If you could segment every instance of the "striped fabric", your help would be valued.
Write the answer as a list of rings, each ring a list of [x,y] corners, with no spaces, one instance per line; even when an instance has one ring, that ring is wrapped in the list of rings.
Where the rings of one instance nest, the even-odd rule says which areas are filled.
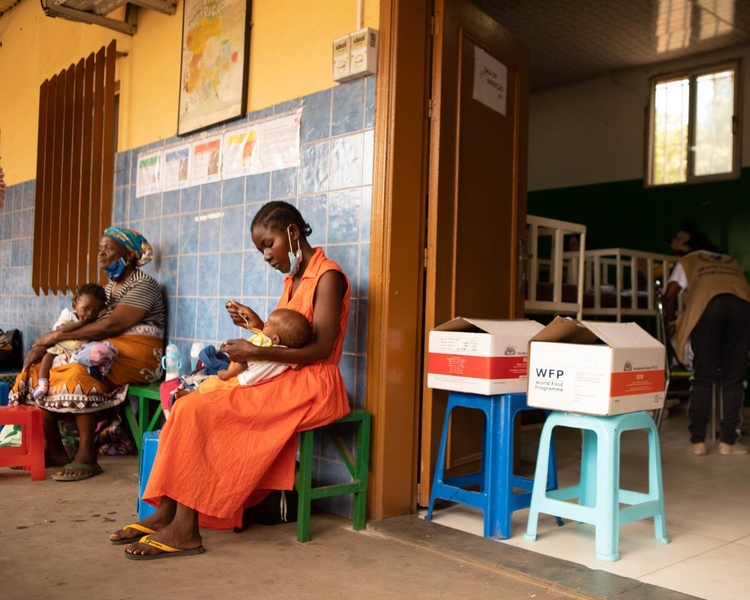
[[[107,316],[111,313],[117,305],[122,304],[132,306],[146,310],[146,315],[141,319],[140,324],[153,326],[163,331],[166,326],[164,301],[161,288],[156,280],[147,274],[143,273],[140,269],[136,269],[124,284],[117,292],[113,292],[114,282],[110,281],[105,288],[108,301],[107,310]]]

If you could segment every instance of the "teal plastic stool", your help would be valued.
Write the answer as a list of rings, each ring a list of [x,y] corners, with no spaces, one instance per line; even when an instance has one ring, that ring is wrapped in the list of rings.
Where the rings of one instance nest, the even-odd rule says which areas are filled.
[[[654,522],[655,538],[665,544],[669,543],[666,528],[659,437],[655,422],[646,411],[609,416],[598,416],[560,412],[551,412],[542,429],[525,540],[536,541],[539,512],[595,525],[595,558],[604,561],[619,560],[619,526],[653,516]],[[555,490],[546,490],[548,457],[552,441],[553,429],[559,426],[583,430],[581,477],[578,485]],[[622,431],[648,430],[649,469],[647,493],[620,489],[620,439]],[[578,498],[579,504],[567,502]],[[620,508],[620,503],[628,506]]]

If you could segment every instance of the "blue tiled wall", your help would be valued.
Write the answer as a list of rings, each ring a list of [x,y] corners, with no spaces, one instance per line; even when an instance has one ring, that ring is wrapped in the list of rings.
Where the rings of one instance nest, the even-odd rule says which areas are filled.
[[[189,348],[195,340],[212,344],[240,335],[241,330],[233,326],[223,306],[231,297],[254,308],[264,318],[274,307],[281,290],[283,277],[265,265],[250,238],[249,225],[262,204],[274,198],[294,203],[312,227],[311,245],[323,247],[329,257],[341,264],[351,283],[351,311],[341,368],[353,407],[364,407],[373,151],[374,99],[375,80],[371,76],[250,114],[247,122],[301,107],[301,166],[138,198],[135,194],[137,154],[238,127],[237,121],[188,138],[173,138],[117,154],[113,223],[141,231],[154,248],[155,260],[143,269],[164,285],[168,299],[168,337],[179,345],[185,364],[189,363]],[[26,348],[55,322],[61,308],[70,304],[70,296],[35,296],[30,287],[35,183],[31,181],[9,187],[5,208],[0,209],[0,327],[22,329]],[[345,467],[333,459],[325,440],[318,440],[316,464],[320,480],[338,479]],[[340,513],[348,513],[348,497],[339,502],[329,501],[329,508]],[[211,213],[222,216],[205,220],[200,219]]]

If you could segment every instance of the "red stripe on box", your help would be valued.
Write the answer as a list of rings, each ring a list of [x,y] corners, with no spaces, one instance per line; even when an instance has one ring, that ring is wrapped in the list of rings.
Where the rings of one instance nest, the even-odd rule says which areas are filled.
[[[485,357],[469,356],[453,354],[429,353],[428,358],[428,372],[434,374],[486,379],[516,379],[526,377],[527,373],[527,363],[526,356],[507,356]]]
[[[651,371],[640,371],[616,372],[611,375],[611,396],[624,396],[665,391],[665,372],[662,370],[653,370]]]

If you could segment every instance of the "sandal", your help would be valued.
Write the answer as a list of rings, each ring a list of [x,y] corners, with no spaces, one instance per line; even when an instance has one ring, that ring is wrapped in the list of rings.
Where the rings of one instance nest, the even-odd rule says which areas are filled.
[[[52,479],[56,481],[66,482],[71,481],[79,481],[88,479],[102,473],[103,469],[98,463],[94,465],[67,463],[63,469],[63,473],[53,475]],[[71,474],[75,471],[83,471],[83,473]]]
[[[121,528],[123,532],[128,529],[132,529],[148,535],[156,533],[156,531],[149,528],[141,525],[137,523],[132,523]],[[110,539],[110,543],[116,545],[120,545],[134,543],[138,541],[140,536],[137,536],[129,538],[121,538],[116,540]]]

